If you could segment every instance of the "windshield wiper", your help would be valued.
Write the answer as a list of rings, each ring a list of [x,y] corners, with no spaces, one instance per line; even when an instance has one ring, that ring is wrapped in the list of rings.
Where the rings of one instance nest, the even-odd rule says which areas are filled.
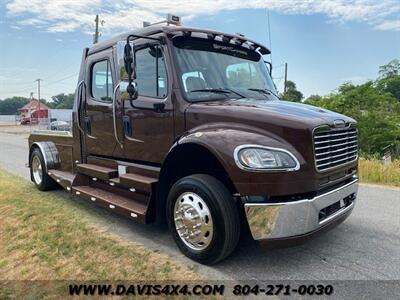
[[[248,88],[248,90],[253,91],[259,92],[265,95],[271,95],[278,96],[275,93],[268,89],[254,88]]]
[[[192,92],[208,92],[215,93],[228,94],[232,92],[220,89],[207,88],[205,89],[198,89],[187,91],[191,93]]]
[[[207,88],[205,89],[199,89],[188,91],[191,92],[207,92],[223,94],[230,94],[232,93],[237,95],[242,98],[246,98],[244,96],[237,92],[231,89],[227,88]]]
[[[265,94],[270,95],[271,93],[271,92],[265,89],[253,88],[248,88],[248,90],[253,91],[259,92]]]

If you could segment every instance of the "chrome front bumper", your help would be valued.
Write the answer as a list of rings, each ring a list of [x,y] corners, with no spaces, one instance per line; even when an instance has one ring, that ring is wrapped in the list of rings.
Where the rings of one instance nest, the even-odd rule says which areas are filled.
[[[310,199],[306,199],[280,203],[245,203],[245,209],[246,215],[252,235],[255,240],[282,239],[304,235],[315,231],[334,221],[352,210],[354,206],[358,189],[358,180],[356,177],[353,181],[336,189]]]

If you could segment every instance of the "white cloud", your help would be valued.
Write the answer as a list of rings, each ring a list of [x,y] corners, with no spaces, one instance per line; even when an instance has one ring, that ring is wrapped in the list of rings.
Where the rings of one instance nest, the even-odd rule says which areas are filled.
[[[393,30],[400,31],[400,20],[387,20],[376,26],[375,28],[381,30]]]
[[[18,24],[23,25],[28,25],[26,26],[33,25],[33,26],[40,25],[44,25],[48,23],[46,21],[34,18],[28,18],[23,20],[22,20],[18,22]]]
[[[50,32],[60,32],[81,31],[87,33],[92,33],[94,24],[94,15],[99,13],[106,22],[103,31],[123,30],[141,27],[143,21],[155,22],[163,18],[167,12],[171,12],[182,16],[186,19],[206,15],[213,15],[221,11],[253,8],[266,9],[285,14],[295,14],[306,15],[319,14],[324,15],[331,21],[343,23],[351,21],[364,22],[380,30],[400,30],[400,2],[396,0],[268,0],[254,0],[250,1],[236,0],[204,0],[200,1],[178,0],[172,2],[164,0],[29,0],[10,0],[6,5],[8,17],[24,18],[23,20],[17,21],[18,25],[29,25],[44,28]]]

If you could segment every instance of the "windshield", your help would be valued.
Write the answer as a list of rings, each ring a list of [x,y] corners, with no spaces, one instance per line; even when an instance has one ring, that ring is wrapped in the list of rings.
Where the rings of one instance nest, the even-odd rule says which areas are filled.
[[[261,55],[254,51],[242,47],[224,43],[213,40],[185,37],[178,37],[173,39],[175,59],[177,61],[179,77],[184,93],[185,98],[191,102],[238,98],[243,98],[269,100],[274,100],[278,99],[276,89]]]

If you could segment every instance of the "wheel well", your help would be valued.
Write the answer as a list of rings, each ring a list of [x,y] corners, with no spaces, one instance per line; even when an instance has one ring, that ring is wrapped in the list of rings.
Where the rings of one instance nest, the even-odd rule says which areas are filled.
[[[156,203],[156,214],[157,222],[165,222],[165,205],[168,194],[173,184],[181,178],[194,174],[207,174],[216,178],[224,184],[232,194],[236,193],[236,190],[232,182],[225,169],[218,159],[205,147],[197,144],[188,143],[177,146],[169,154],[162,167],[158,184]]]
[[[31,167],[30,162],[32,153],[37,147],[43,156],[45,163],[46,170],[49,169],[54,169],[59,167],[61,162],[60,161],[58,150],[56,146],[53,142],[49,141],[43,141],[39,142],[36,142],[31,145],[29,152],[29,167]]]
[[[31,157],[34,150],[34,149],[38,148],[39,149],[38,145],[34,144],[30,147],[28,161],[29,167],[31,167]]]

